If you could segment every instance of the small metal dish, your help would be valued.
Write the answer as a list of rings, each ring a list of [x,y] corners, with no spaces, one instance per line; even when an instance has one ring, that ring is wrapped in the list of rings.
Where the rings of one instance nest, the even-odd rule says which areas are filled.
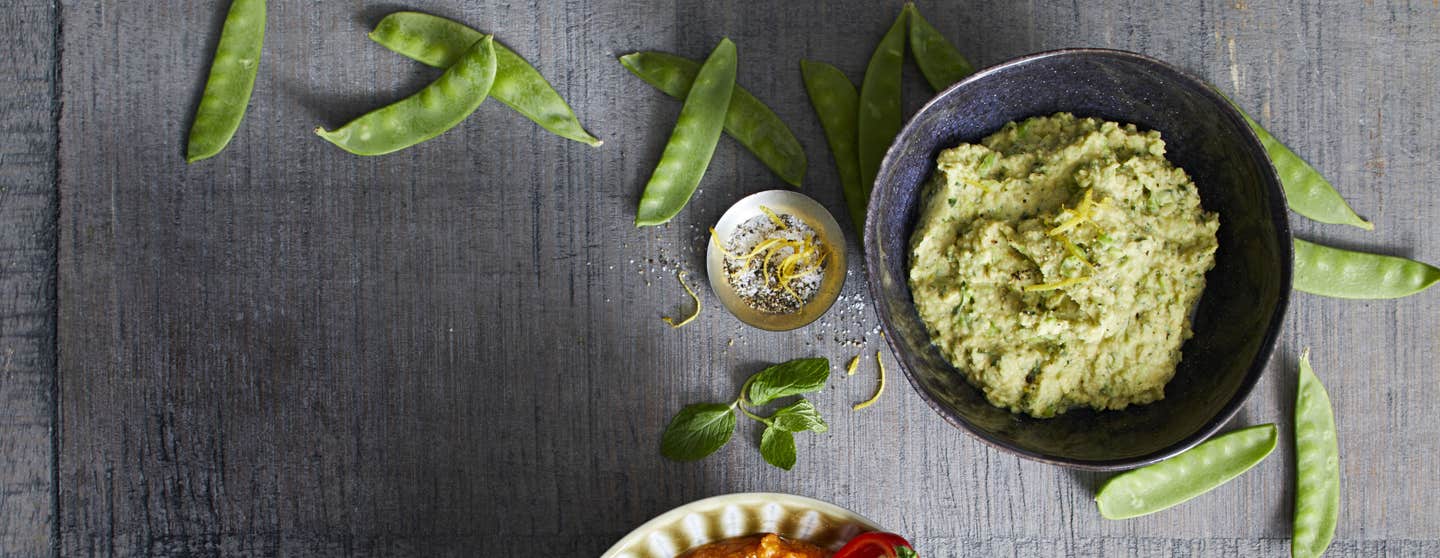
[[[754,194],[740,200],[727,210],[714,227],[715,235],[723,242],[727,242],[739,226],[755,217],[764,215],[761,205],[779,214],[790,214],[815,229],[820,240],[828,249],[830,255],[825,275],[816,294],[796,312],[785,314],[763,312],[750,306],[734,290],[724,269],[724,254],[717,248],[713,239],[708,243],[707,258],[707,273],[713,292],[725,307],[742,322],[760,329],[772,331],[788,331],[810,324],[826,312],[839,297],[847,273],[844,235],[839,225],[829,211],[810,197],[788,190],[771,190]]]

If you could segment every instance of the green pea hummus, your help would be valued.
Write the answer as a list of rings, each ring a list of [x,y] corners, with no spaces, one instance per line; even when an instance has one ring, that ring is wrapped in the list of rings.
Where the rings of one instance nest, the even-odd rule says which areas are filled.
[[[1204,273],[1213,267],[1218,217],[1202,209],[1196,187],[1188,175],[1165,159],[1165,145],[1158,131],[1141,132],[1135,126],[1060,113],[1009,124],[978,144],[963,144],[941,152],[933,179],[925,188],[920,218],[911,241],[910,282],[917,309],[939,351],[997,406],[1044,419],[1080,406],[1104,411],[1159,400],[1181,357],[1180,345],[1192,335],[1189,315],[1204,289]]]

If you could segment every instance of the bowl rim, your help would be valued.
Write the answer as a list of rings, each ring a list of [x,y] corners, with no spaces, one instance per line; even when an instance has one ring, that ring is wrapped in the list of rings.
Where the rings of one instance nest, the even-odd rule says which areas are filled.
[[[883,527],[868,518],[841,506],[813,498],[785,493],[769,492],[743,492],[713,496],[689,502],[671,509],[655,517],[635,528],[602,553],[601,558],[613,558],[623,551],[657,530],[682,520],[689,515],[698,511],[734,504],[758,502],[786,504],[843,518],[860,525],[868,531],[884,531]]]
[[[1273,164],[1267,154],[1262,186],[1271,192],[1270,219],[1275,223],[1283,261],[1280,286],[1282,295],[1266,326],[1259,350],[1235,394],[1199,429],[1178,441],[1156,451],[1130,458],[1087,460],[1058,456],[1017,446],[990,434],[955,414],[924,387],[904,358],[895,358],[912,389],[920,394],[927,404],[948,423],[992,447],[1030,460],[1081,470],[1102,471],[1128,470],[1168,459],[1191,448],[1209,438],[1231,421],[1248,399],[1273,358],[1275,346],[1285,321],[1292,290],[1293,242],[1285,193]],[[1057,57],[1101,56],[1138,61],[1172,73],[1221,106],[1220,115],[1242,131],[1241,139],[1253,153],[1266,154],[1266,149],[1234,104],[1208,82],[1181,68],[1153,57],[1130,51],[1101,48],[1065,48],[1024,55],[978,71],[935,95],[910,117],[887,150],[876,178],[877,183],[894,166],[901,138],[910,135],[921,115],[933,109],[941,100],[959,89],[1015,67]],[[877,199],[882,189],[873,184],[867,207],[862,246],[868,288],[872,301],[883,300],[878,281],[880,266],[877,243],[878,213]],[[876,305],[875,311],[892,355],[904,354],[893,333],[894,327],[891,316]]]

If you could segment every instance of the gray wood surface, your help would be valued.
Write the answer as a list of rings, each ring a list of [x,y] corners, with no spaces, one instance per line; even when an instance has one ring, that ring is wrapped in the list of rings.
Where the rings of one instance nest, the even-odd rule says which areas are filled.
[[[734,199],[784,185],[732,141],[723,140],[698,196],[672,225],[634,230],[633,206],[680,106],[629,75],[614,59],[636,49],[661,49],[699,58],[723,35],[740,45],[740,83],[771,105],[804,142],[811,166],[805,189],[844,219],[835,171],[799,78],[801,56],[832,62],[858,81],[869,51],[900,8],[899,1],[867,2],[271,2],[267,40],[251,110],[230,148],[213,160],[186,166],[182,147],[227,2],[156,0],[144,2],[61,2],[58,43],[47,3],[27,1],[0,21],[21,32],[0,40],[3,268],[0,295],[0,553],[29,555],[51,547],[61,555],[495,555],[502,546],[541,555],[593,556],[652,515],[701,496],[755,490],[790,492],[835,501],[912,537],[929,556],[1276,555],[1288,550],[1292,450],[1285,444],[1264,465],[1197,501],[1153,516],[1122,522],[1101,521],[1089,499],[1102,476],[1030,463],[990,449],[949,427],[897,378],[880,404],[858,413],[848,407],[874,390],[872,365],[814,398],[833,430],[800,437],[800,463],[788,474],[762,464],[749,424],[718,456],[681,465],[658,457],[658,437],[669,416],[686,403],[729,397],[743,377],[769,362],[816,354],[839,362],[881,347],[855,251],[845,296],[822,322],[792,333],[765,333],[744,328],[701,289],[707,310],[695,324],[673,331],[658,319],[686,300],[672,276],[677,267],[699,274],[708,227]],[[925,3],[925,15],[979,66],[1054,47],[1099,46],[1132,49],[1171,61],[1216,83],[1329,176],[1377,229],[1373,232],[1293,222],[1305,237],[1440,262],[1434,163],[1440,156],[1440,7],[1432,3],[1140,2],[1108,0],[1082,3]],[[1334,556],[1440,554],[1440,374],[1440,293],[1400,301],[1336,302],[1297,293],[1273,367],[1235,423],[1289,422],[1296,355],[1307,346],[1335,401],[1342,453],[1344,508]],[[450,134],[398,154],[365,160],[343,153],[310,134],[408,94],[438,74],[370,43],[364,34],[382,15],[397,9],[429,10],[488,30],[540,68],[606,145],[598,150],[553,137],[492,101]],[[906,101],[911,111],[930,95],[917,70],[906,68]],[[49,269],[58,269],[58,315],[51,310]],[[53,487],[48,446],[53,425],[58,453]],[[58,401],[50,400],[51,365],[58,369]],[[51,213],[58,167],[59,215]]]
[[[51,552],[54,541],[53,424],[55,377],[56,162],[55,93],[55,17],[50,2],[24,0],[7,4],[0,17],[0,89],[0,556],[35,556]]]

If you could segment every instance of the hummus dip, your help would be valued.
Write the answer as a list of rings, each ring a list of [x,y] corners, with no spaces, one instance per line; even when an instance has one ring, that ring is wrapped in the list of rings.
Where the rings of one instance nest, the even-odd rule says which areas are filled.
[[[1165,143],[1157,131],[1139,131],[1135,126],[1060,113],[1013,123],[977,144],[962,144],[940,153],[935,174],[923,193],[920,218],[911,240],[910,284],[917,309],[939,351],[997,406],[1043,419],[1080,406],[1104,411],[1160,400],[1181,356],[1180,345],[1192,335],[1189,316],[1204,287],[1204,275],[1214,264],[1218,217],[1202,209],[1196,187],[1188,175],[1165,158]]]
[[[831,554],[818,547],[802,542],[785,539],[775,534],[768,534],[728,539],[707,544],[682,554],[680,558],[828,558]]]

